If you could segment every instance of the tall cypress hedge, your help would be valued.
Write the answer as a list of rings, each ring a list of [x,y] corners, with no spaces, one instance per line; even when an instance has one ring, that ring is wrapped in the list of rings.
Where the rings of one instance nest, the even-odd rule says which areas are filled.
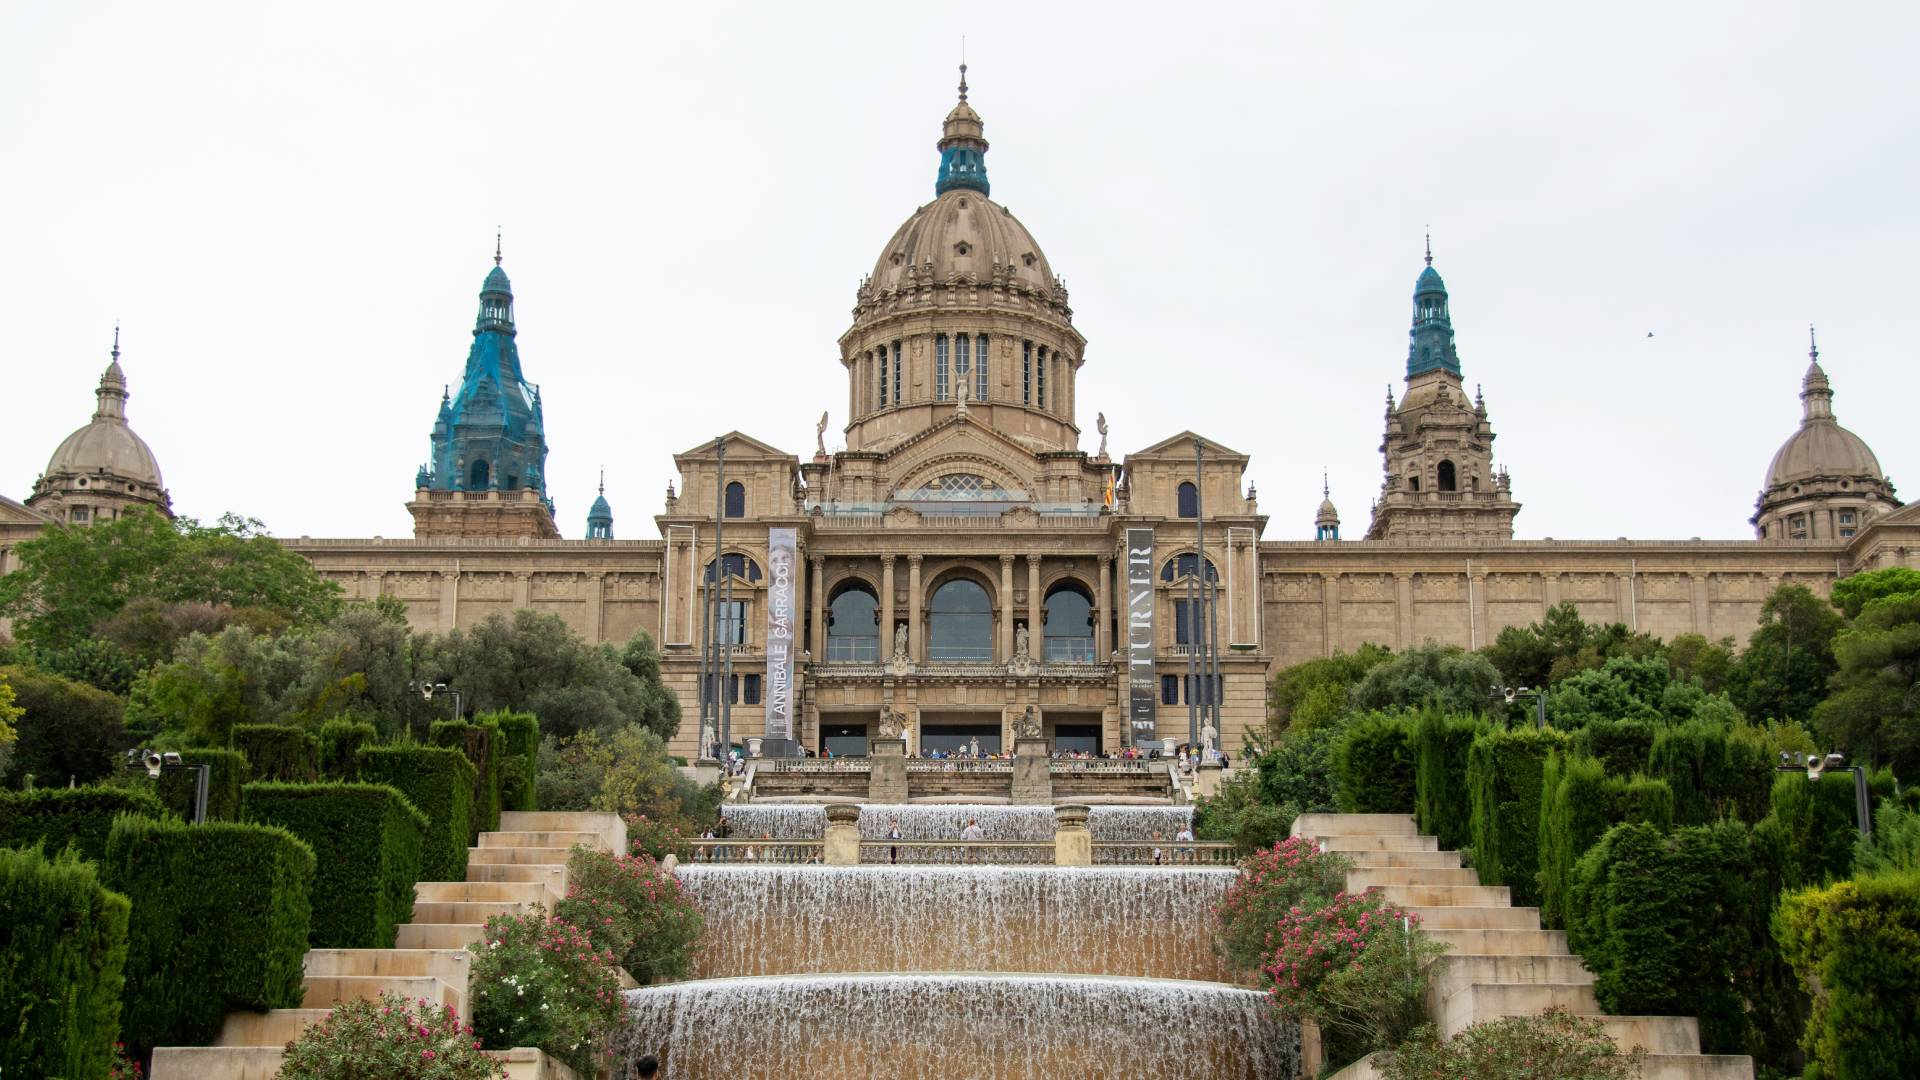
[[[471,839],[476,842],[479,832],[499,829],[501,806],[501,764],[496,745],[497,728],[481,722],[469,723],[463,720],[434,721],[430,727],[430,741],[433,745],[454,748],[462,751],[475,770]]]
[[[356,769],[361,782],[391,785],[428,818],[428,825],[420,866],[421,881],[464,881],[469,846],[473,839],[472,808],[477,773],[462,751],[453,748],[409,746],[363,746],[356,753]]]
[[[361,746],[377,744],[379,738],[377,729],[372,723],[340,717],[324,722],[319,733],[321,775],[329,780],[352,781],[356,779],[355,755]]]
[[[1718,723],[1697,720],[1664,727],[1656,733],[1648,758],[1648,774],[1665,779],[1675,796],[1675,821],[1682,825],[1705,824],[1729,815],[1752,824],[1767,814],[1774,766],[1765,747],[1759,741],[1737,738]]]
[[[193,824],[122,816],[112,826],[103,870],[107,883],[132,901],[122,1031],[129,1050],[141,1057],[160,1045],[205,1045],[214,1039],[228,1011],[299,1007],[303,997],[303,960],[310,930],[310,891],[315,869],[314,851],[303,841],[279,827],[228,822]]]
[[[1412,813],[1415,803],[1415,766],[1411,738],[1413,723],[1410,717],[1375,713],[1351,723],[1336,739],[1332,755],[1335,780],[1335,803],[1343,813]]]
[[[521,811],[538,810],[536,785],[539,730],[537,718],[531,713],[501,711],[479,716],[477,722],[491,725],[496,729],[495,748],[500,760],[500,801],[502,810]]]
[[[250,778],[250,767],[245,754],[234,750],[201,748],[181,751],[182,764],[210,766],[207,811],[207,821],[237,821],[241,814],[241,788]],[[161,774],[158,785],[159,795],[169,811],[190,822],[193,814],[196,782],[194,773],[170,768]]]
[[[1649,757],[1657,729],[1654,723],[1632,720],[1594,720],[1571,734],[1571,747],[1575,753],[1598,760],[1608,774],[1626,776],[1647,772]]]
[[[1441,849],[1457,850],[1472,842],[1470,801],[1466,778],[1468,754],[1475,737],[1487,727],[1482,721],[1470,716],[1448,714],[1432,704],[1420,710],[1413,729],[1413,749],[1415,768],[1415,815],[1421,832],[1437,836]]]
[[[300,783],[316,782],[320,777],[320,744],[316,737],[304,729],[288,725],[242,724],[233,726],[231,738],[232,748],[243,753],[249,761],[251,779]]]
[[[399,791],[388,785],[349,783],[304,784],[252,783],[244,789],[248,820],[283,827],[312,846],[317,862],[312,892],[312,919],[308,945],[313,948],[390,948],[394,945],[396,927],[410,921],[428,821]]]
[[[1819,1075],[1840,1080],[1920,1076],[1920,1035],[1916,1034],[1915,995],[1920,983],[1920,871],[1864,877],[1784,896],[1774,917],[1773,928],[1785,958],[1813,996],[1813,1011],[1805,1032],[1805,1046]]]
[[[83,787],[38,789],[25,792],[0,792],[0,848],[27,848],[43,841],[50,855],[71,843],[83,858],[96,862],[104,858],[110,826],[117,815],[130,813],[158,818],[166,815],[159,798],[149,791],[129,788]]]
[[[1856,843],[1859,836],[1856,809],[1856,782],[1851,771],[1826,772],[1817,782],[1809,781],[1803,771],[1775,772],[1770,794],[1771,811],[1764,826],[1777,832],[1786,851],[1786,884],[1790,887],[1816,886],[1851,875]],[[1869,785],[1869,805],[1892,792],[1892,774],[1883,772],[1871,778]]]
[[[1484,885],[1508,885],[1514,906],[1533,906],[1539,899],[1539,829],[1545,759],[1550,751],[1564,747],[1566,735],[1552,729],[1517,728],[1489,730],[1475,738],[1468,752],[1466,778],[1469,791],[1474,864]]]
[[[68,850],[50,858],[37,849],[0,850],[0,1077],[61,1077],[70,1080],[99,1080],[107,1075],[112,1048],[120,1027],[130,905],[126,897],[105,888],[94,865]]]
[[[1672,795],[1665,782],[1640,776],[1628,778],[1607,775],[1600,761],[1573,753],[1549,752],[1542,769],[1542,800],[1538,842],[1541,919],[1550,928],[1565,928],[1569,893],[1575,863],[1612,825],[1622,822],[1645,822],[1665,831],[1672,825]]]

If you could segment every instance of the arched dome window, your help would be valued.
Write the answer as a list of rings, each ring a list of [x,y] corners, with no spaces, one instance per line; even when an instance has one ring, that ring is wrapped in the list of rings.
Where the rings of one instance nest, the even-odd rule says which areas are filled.
[[[750,582],[758,582],[762,577],[761,569],[754,560],[741,553],[729,553],[722,556],[720,562],[723,574],[741,577]],[[706,580],[710,582],[715,581],[715,562],[709,561],[706,568]]]
[[[1437,476],[1438,490],[1444,492],[1457,491],[1456,467],[1451,460],[1443,460],[1438,465]]]
[[[485,490],[489,484],[489,464],[483,459],[473,461],[469,473],[469,490]]]
[[[980,584],[969,579],[957,578],[940,585],[934,592],[930,606],[928,640],[928,659],[933,662],[966,663],[990,663],[993,656],[993,617],[988,593]]]
[[[1180,518],[1190,519],[1198,517],[1198,494],[1196,486],[1191,482],[1181,482],[1177,489],[1177,513]]]
[[[879,658],[878,601],[873,589],[863,582],[853,582],[842,586],[836,591],[828,607],[826,660],[846,662],[876,662]]]
[[[950,473],[930,480],[920,487],[903,493],[897,497],[906,502],[998,502],[1019,501],[1023,496],[1003,487],[994,480],[972,473]]]
[[[1044,609],[1044,659],[1049,662],[1090,662],[1094,661],[1093,601],[1078,583],[1067,582],[1056,585],[1046,595]]]
[[[736,481],[728,484],[725,490],[724,503],[724,514],[726,518],[743,518],[745,514],[745,492],[744,485]]]
[[[1194,576],[1196,569],[1196,555],[1192,553],[1182,553],[1167,561],[1160,574],[1161,580],[1171,582],[1177,579]],[[1205,562],[1206,581],[1217,583],[1219,579],[1215,566],[1210,559]]]

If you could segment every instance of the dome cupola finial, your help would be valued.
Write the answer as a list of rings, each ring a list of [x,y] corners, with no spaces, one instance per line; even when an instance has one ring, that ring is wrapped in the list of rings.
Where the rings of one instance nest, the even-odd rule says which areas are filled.
[[[1830,382],[1819,362],[1814,327],[1810,324],[1809,330],[1810,350],[1810,364],[1804,377],[1801,397],[1803,401],[1803,421],[1833,420],[1832,401],[1833,393]]]
[[[1430,228],[1426,234],[1425,265],[1416,282],[1407,374],[1409,378],[1427,371],[1442,370],[1459,377],[1461,371],[1450,321],[1449,299],[1444,281],[1432,264]]]
[[[984,125],[979,115],[968,103],[967,67],[963,53],[958,91],[958,102],[945,118],[942,137],[936,146],[942,154],[935,193],[942,194],[955,189],[973,190],[983,195],[991,194],[984,159],[989,144],[984,137]]]

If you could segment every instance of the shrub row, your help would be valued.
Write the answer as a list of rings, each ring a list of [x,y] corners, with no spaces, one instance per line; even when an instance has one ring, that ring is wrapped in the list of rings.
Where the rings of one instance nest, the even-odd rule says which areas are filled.
[[[138,814],[159,819],[166,813],[158,797],[147,791],[127,788],[83,787],[79,788],[46,788],[23,792],[0,792],[0,848],[27,848],[43,842],[50,856],[71,843],[82,858],[97,862],[105,856],[108,835],[115,817],[121,814]]]
[[[343,717],[330,720],[323,724],[319,733],[321,773],[328,779],[346,781],[357,780],[355,756],[361,746],[377,744],[379,731],[371,722],[351,720]]]
[[[1413,753],[1415,765],[1415,814],[1421,832],[1436,835],[1442,850],[1465,848],[1472,840],[1472,823],[1467,782],[1468,753],[1475,739],[1487,726],[1474,718],[1447,714],[1435,705],[1421,710],[1413,728]]]
[[[239,724],[232,729],[231,747],[245,755],[253,780],[310,783],[320,779],[320,742],[314,735],[301,728],[287,725]]]
[[[1780,947],[1796,975],[1815,996],[1804,1044],[1820,1075],[1841,1079],[1920,1075],[1920,1040],[1915,1037],[1914,995],[1920,984],[1920,871],[1867,876],[1785,896],[1774,917],[1773,928]]]
[[[245,788],[247,815],[252,821],[281,827],[309,844],[317,860],[311,895],[312,917],[308,943],[311,948],[390,948],[394,945],[396,927],[410,920],[428,819],[392,786],[354,783],[294,784],[252,783]]]
[[[1550,729],[1517,728],[1487,730],[1474,739],[1467,754],[1466,780],[1469,791],[1474,864],[1484,885],[1508,885],[1514,906],[1532,906],[1538,903],[1539,842],[1544,764],[1549,752],[1565,747],[1566,735]]]
[[[537,811],[536,783],[539,736],[538,720],[533,714],[500,711],[478,717],[479,722],[492,725],[497,731],[495,746],[501,761],[500,778],[500,802],[502,810],[519,811]]]
[[[1683,825],[1706,824],[1730,815],[1751,824],[1768,813],[1768,793],[1774,774],[1766,747],[1761,742],[1732,736],[1724,726],[1707,721],[1691,721],[1658,729],[1648,754],[1647,773],[1666,780],[1675,797],[1675,821]]]
[[[95,867],[70,850],[50,858],[36,848],[23,851],[0,849],[0,1025],[0,1077],[63,1077],[79,1080],[105,1077],[119,1027],[130,908],[128,899],[103,887]]]
[[[298,1007],[303,997],[302,966],[310,928],[310,887],[316,867],[312,848],[284,828],[218,821],[193,827],[182,822],[122,816],[111,827],[103,869],[107,884],[131,900],[122,1036],[131,1051],[143,1057],[156,1045],[207,1045],[218,1032],[227,1011]]]
[[[498,829],[500,817],[500,762],[495,743],[496,728],[482,723],[469,723],[463,720],[434,721],[430,727],[430,741],[432,745],[460,750],[474,769],[470,842],[476,842],[479,832]]]
[[[1541,920],[1550,928],[1566,927],[1567,899],[1575,863],[1612,825],[1624,822],[1646,822],[1664,831],[1672,826],[1673,796],[1665,781],[1636,776],[1630,778],[1609,775],[1599,759],[1555,751],[1547,755],[1542,772],[1542,799],[1538,841]]]
[[[397,789],[428,821],[420,868],[422,881],[464,881],[469,844],[473,840],[472,810],[477,772],[460,750],[441,747],[399,746],[362,746],[356,753],[356,773],[362,783],[385,784]]]
[[[1415,773],[1412,737],[1413,721],[1407,716],[1373,714],[1352,723],[1341,735],[1333,750],[1336,806],[1343,813],[1411,813],[1415,805]]]

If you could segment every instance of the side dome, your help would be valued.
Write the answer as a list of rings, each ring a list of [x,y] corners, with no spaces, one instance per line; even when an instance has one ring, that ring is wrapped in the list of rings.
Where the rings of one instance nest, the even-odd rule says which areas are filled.
[[[1885,478],[1876,456],[1863,439],[1837,423],[1831,410],[1832,385],[1816,360],[1809,368],[1804,379],[1802,396],[1807,404],[1802,425],[1783,443],[1770,464],[1767,482],[1769,489],[1825,478],[1884,483]]]
[[[1025,226],[1006,209],[979,192],[964,188],[952,188],[917,210],[894,232],[875,265],[869,284],[878,292],[897,291],[916,282],[945,283],[956,280],[983,282],[1003,281],[1016,288],[1045,293],[1053,289],[1054,275],[1042,249]]]
[[[97,392],[99,405],[90,422],[72,433],[56,448],[45,470],[47,476],[103,474],[156,489],[164,487],[157,459],[148,445],[126,422],[124,407],[127,397],[126,382],[117,357],[102,376]]]
[[[1792,540],[1848,540],[1876,518],[1900,506],[1893,484],[1884,474],[1876,456],[1862,438],[1838,424],[1832,409],[1833,390],[1815,348],[1810,348],[1811,362],[1802,381],[1803,418],[1799,428],[1784,442],[1773,457],[1751,521],[1759,539]]]

